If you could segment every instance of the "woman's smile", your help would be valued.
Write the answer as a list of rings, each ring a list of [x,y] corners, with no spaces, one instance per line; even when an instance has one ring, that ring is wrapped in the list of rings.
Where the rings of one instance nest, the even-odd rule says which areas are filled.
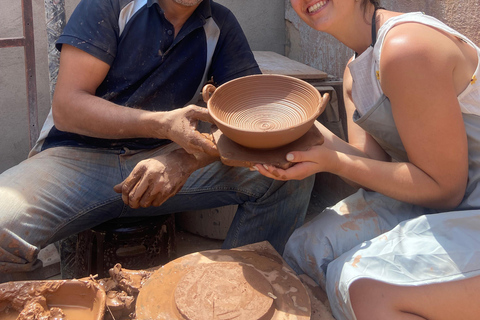
[[[321,10],[328,2],[328,0],[322,0],[308,7],[307,10],[309,14],[313,14]]]

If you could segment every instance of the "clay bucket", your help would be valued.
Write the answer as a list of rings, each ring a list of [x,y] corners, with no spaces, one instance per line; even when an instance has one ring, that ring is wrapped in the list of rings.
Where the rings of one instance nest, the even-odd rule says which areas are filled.
[[[208,84],[202,89],[202,96],[207,105],[209,112],[218,128],[229,138],[237,143],[246,147],[258,149],[273,149],[287,144],[296,140],[302,136],[309,130],[320,113],[320,108],[322,99],[320,93],[310,84],[302,80],[290,76],[261,74],[238,78],[230,81],[218,87]]]
[[[91,281],[71,280],[51,280],[49,281],[26,281],[8,282],[0,285],[0,319],[16,319],[19,313],[18,308],[24,308],[26,305],[18,305],[19,301],[27,302],[36,296],[41,296],[45,297],[47,306],[61,308],[69,320],[103,320],[105,311],[105,291],[101,289]]]

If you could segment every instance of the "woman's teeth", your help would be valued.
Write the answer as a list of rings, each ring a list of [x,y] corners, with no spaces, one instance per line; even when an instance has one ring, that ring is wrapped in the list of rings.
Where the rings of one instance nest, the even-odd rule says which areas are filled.
[[[311,13],[318,11],[318,10],[324,6],[327,2],[328,1],[321,1],[317,3],[308,8],[308,12]]]

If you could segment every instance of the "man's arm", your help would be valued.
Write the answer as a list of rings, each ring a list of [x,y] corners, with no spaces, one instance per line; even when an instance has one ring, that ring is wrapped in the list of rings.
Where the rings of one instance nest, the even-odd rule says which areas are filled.
[[[93,137],[108,139],[139,138],[146,138],[169,139],[176,142],[190,153],[201,152],[217,154],[213,143],[194,129],[198,120],[212,122],[206,109],[194,106],[183,108],[168,112],[154,112],[120,106],[99,97],[95,96],[96,89],[103,81],[110,68],[108,64],[77,48],[64,44],[62,48],[58,78],[52,105],[52,109],[55,125],[59,130],[71,132]]]
[[[125,204],[133,208],[155,206],[159,206],[179,191],[193,172],[218,160],[218,156],[212,156],[204,153],[192,154],[188,154],[183,148],[178,148],[169,153],[141,161],[137,164],[131,173],[125,180],[114,187],[115,192],[122,193],[122,198]]]

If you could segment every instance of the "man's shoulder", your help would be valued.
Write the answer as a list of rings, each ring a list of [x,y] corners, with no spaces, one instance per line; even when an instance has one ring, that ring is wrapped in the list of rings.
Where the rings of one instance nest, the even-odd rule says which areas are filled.
[[[109,3],[108,4],[110,5],[99,6],[106,9],[113,8],[113,11],[117,14],[124,10],[134,10],[135,7],[138,11],[138,9],[148,4],[148,0],[96,0],[96,1]]]
[[[230,10],[226,7],[223,5],[213,1],[211,1],[210,5],[213,12],[214,10],[220,13],[223,12],[230,12]]]
[[[229,9],[223,5],[212,1],[211,4],[211,10],[213,18],[216,19],[224,20],[228,18],[229,16],[233,16],[233,14],[230,9]]]

